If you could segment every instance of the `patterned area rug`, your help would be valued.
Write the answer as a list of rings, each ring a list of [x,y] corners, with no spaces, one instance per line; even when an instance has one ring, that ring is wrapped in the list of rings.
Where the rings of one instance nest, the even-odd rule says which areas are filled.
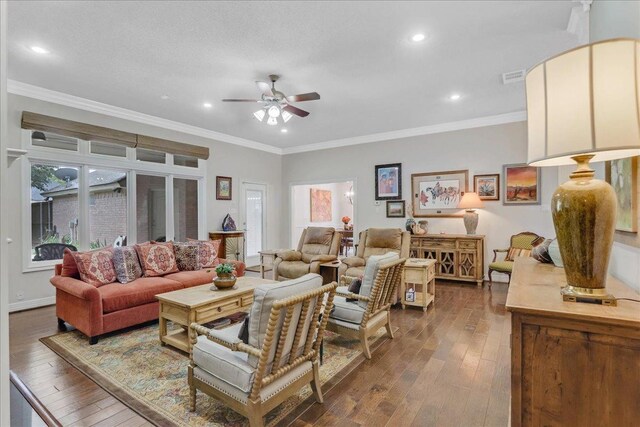
[[[205,394],[198,392],[197,412],[188,412],[187,368],[189,360],[186,354],[168,347],[160,346],[158,338],[158,323],[101,338],[97,345],[90,346],[85,336],[75,330],[40,339],[47,346],[129,407],[156,425],[165,426],[248,426],[247,419]],[[334,385],[363,360],[359,342],[344,338],[331,332],[325,332],[324,362],[320,369],[323,391]],[[268,414],[265,421],[270,425],[275,425],[287,416],[301,413],[315,402],[308,385]],[[384,327],[375,337],[369,338],[372,350],[385,341],[386,337]]]

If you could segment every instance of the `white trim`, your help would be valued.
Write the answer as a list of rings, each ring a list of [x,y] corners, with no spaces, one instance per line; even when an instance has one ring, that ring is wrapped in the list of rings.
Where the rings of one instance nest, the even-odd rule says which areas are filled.
[[[49,297],[21,301],[9,304],[9,312],[12,313],[12,312],[26,310],[46,306],[54,305],[56,302],[56,296],[51,296]]]
[[[526,121],[526,111],[518,111],[516,112],[508,113],[491,116],[480,117],[466,120],[458,121],[400,130],[346,138],[299,146],[286,148],[282,149],[282,154],[284,155],[342,147],[398,139],[416,136],[441,133],[474,128],[517,122]]]
[[[276,154],[283,154],[280,148],[254,141],[182,123],[99,102],[75,96],[10,79],[7,83],[7,91],[10,93],[70,107],[145,124],[193,135],[231,144]]]

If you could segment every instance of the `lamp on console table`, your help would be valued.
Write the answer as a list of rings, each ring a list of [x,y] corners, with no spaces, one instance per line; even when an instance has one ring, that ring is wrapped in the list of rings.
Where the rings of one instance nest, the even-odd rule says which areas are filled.
[[[577,163],[577,168],[570,176],[570,180],[558,187],[552,197],[551,206],[554,225],[567,279],[567,286],[560,291],[565,301],[592,302],[616,306],[615,297],[606,292],[606,277],[615,230],[616,210],[616,197],[611,185],[594,177],[594,172],[589,166],[589,161],[603,161],[640,155],[640,39],[613,39],[578,47],[551,58],[534,67],[526,75],[526,86],[528,126],[528,163],[532,166],[556,166]]]
[[[464,220],[464,224],[468,235],[475,235],[478,222],[478,214],[475,209],[483,207],[483,204],[477,193],[473,192],[466,192],[463,196],[458,206],[460,208],[465,209]]]

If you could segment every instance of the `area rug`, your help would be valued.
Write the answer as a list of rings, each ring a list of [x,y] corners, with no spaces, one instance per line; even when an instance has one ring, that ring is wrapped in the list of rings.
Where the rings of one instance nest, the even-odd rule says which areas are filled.
[[[101,338],[96,345],[90,346],[82,332],[71,331],[40,339],[47,346],[133,410],[156,425],[165,426],[219,426],[232,427],[248,425],[247,419],[205,394],[198,392],[196,412],[188,412],[187,368],[189,360],[186,354],[168,347],[160,346],[158,338],[158,327],[157,323]],[[333,385],[365,359],[361,355],[359,341],[344,338],[331,332],[326,332],[324,352],[324,362],[320,369],[321,383]],[[294,412],[301,413],[315,401],[311,395],[311,388],[307,385],[268,414],[265,421],[270,425],[275,425]],[[375,337],[369,338],[372,350],[386,340],[385,330],[381,329]]]

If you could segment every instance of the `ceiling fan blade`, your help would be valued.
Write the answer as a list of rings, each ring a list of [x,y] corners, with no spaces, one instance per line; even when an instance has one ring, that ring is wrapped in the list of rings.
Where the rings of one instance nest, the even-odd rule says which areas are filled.
[[[300,117],[305,117],[309,115],[310,113],[304,110],[303,110],[291,105],[287,105],[283,107],[283,111],[284,110],[292,114],[296,115]]]
[[[289,96],[285,97],[287,101],[292,102],[300,102],[305,101],[318,100],[320,99],[320,95],[316,92],[313,92],[309,93],[301,94]]]
[[[222,102],[260,102],[260,100],[254,99],[222,99]]]
[[[264,95],[273,97],[274,95],[270,85],[268,83],[260,81],[256,81],[256,87],[257,85],[259,91]]]

